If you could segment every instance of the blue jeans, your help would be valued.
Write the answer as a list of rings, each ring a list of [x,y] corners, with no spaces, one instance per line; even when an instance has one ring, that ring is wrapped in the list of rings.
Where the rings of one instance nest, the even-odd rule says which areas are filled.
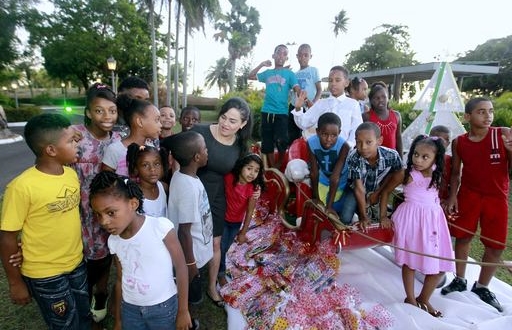
[[[138,306],[122,301],[121,308],[122,328],[132,330],[176,330],[176,319],[178,307],[178,302],[177,295],[175,295],[163,302],[152,306]]]
[[[351,225],[353,217],[357,209],[357,203],[353,189],[349,187],[346,187],[342,196],[340,200],[342,207],[339,213],[342,223],[346,225]]]
[[[225,259],[227,251],[228,251],[231,245],[234,241],[236,236],[239,232],[242,223],[233,223],[226,221],[224,223],[224,228],[221,240],[221,259],[218,276],[224,276],[226,269]]]
[[[89,330],[91,326],[90,304],[89,301],[86,264],[82,261],[72,272],[47,278],[37,279],[23,277],[32,296],[37,303],[44,319],[50,330],[65,329],[72,329]]]

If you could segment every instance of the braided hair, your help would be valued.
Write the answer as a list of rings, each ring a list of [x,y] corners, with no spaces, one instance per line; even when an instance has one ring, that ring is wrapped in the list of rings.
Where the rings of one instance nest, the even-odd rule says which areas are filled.
[[[168,172],[168,151],[163,147],[157,148],[153,146],[147,145],[143,145],[141,146],[136,143],[132,143],[128,146],[127,151],[126,159],[128,166],[128,172],[131,178],[136,176],[137,161],[142,154],[149,153],[153,152],[158,154],[160,158],[162,167],[162,173],[165,174]]]
[[[139,203],[138,207],[136,210],[139,214],[143,214],[143,201],[144,197],[141,189],[137,184],[137,183],[124,176],[119,175],[111,171],[100,171],[93,179],[90,185],[90,189],[89,204],[96,195],[110,195],[119,198],[129,199],[136,198]]]

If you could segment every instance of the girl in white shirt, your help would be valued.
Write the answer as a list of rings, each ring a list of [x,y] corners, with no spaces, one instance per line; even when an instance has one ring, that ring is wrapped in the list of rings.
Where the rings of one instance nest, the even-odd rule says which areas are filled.
[[[168,184],[160,181],[165,173],[167,173],[168,163],[166,160],[168,153],[164,148],[157,148],[147,145],[140,145],[133,143],[128,146],[126,159],[128,167],[129,176],[136,180],[143,193],[144,199],[143,210],[146,215],[157,217],[167,217],[167,200]]]

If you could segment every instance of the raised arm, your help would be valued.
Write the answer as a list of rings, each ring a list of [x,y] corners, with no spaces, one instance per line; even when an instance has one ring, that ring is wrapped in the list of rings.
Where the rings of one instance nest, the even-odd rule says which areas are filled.
[[[266,67],[270,67],[272,66],[272,62],[269,60],[268,60],[261,62],[259,65],[249,72],[248,79],[251,80],[257,80],[257,74],[261,68]]]

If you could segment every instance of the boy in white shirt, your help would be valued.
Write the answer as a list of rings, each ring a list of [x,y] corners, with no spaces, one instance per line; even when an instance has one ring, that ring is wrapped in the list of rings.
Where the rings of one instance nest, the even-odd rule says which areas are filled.
[[[351,148],[355,146],[355,130],[362,122],[362,118],[359,104],[356,100],[350,98],[345,95],[345,90],[349,83],[348,72],[343,66],[335,66],[330,69],[329,76],[328,89],[331,94],[328,98],[319,100],[315,103],[305,112],[301,111],[307,97],[307,93],[302,90],[296,100],[295,110],[290,112],[293,114],[295,122],[302,130],[307,130],[311,128],[315,128],[319,118],[323,113],[330,112],[337,114],[340,117],[342,124],[340,135],[348,143]]]
[[[186,131],[172,136],[171,153],[180,166],[180,170],[174,173],[171,180],[169,190],[168,217],[178,228],[178,236],[184,252],[189,274],[189,302],[193,304],[201,303],[202,299],[201,282],[199,269],[205,266],[213,256],[213,225],[211,212],[206,191],[196,172],[199,168],[205,166],[208,160],[207,148],[203,136],[194,131]]]

